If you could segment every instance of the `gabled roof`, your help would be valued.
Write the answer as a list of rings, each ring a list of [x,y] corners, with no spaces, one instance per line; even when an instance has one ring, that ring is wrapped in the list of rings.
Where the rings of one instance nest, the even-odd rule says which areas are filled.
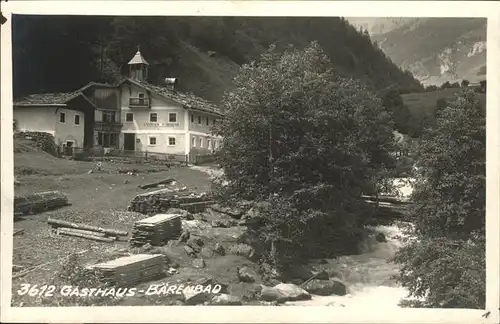
[[[95,86],[100,87],[113,88],[117,86],[115,85],[110,84],[106,83],[90,82],[88,84],[75,91],[76,92],[82,92],[86,90],[91,87]]]
[[[70,93],[52,93],[34,94],[25,96],[14,101],[14,104],[19,106],[32,105],[66,105],[67,102],[82,94],[78,92],[72,92]]]
[[[25,96],[14,101],[14,106],[67,106],[68,102],[80,96],[90,103],[91,105],[95,107],[93,103],[84,95],[79,91],[68,93],[50,93],[34,94]]]
[[[179,103],[185,108],[202,111],[215,114],[222,116],[223,115],[219,108],[212,103],[193,94],[189,93],[183,93],[176,91],[174,91],[166,87],[161,86],[153,85],[149,83],[128,78],[126,78],[119,83],[129,82],[145,89],[149,91],[167,99],[172,100]]]
[[[138,50],[135,55],[129,62],[128,64],[130,65],[135,64],[142,64],[149,65],[142,55],[139,50]]]

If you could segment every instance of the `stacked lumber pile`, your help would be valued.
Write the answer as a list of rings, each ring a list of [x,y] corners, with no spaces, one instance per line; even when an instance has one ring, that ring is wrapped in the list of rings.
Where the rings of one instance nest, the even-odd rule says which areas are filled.
[[[184,209],[192,213],[200,212],[210,205],[215,204],[211,199],[205,195],[197,195],[193,193],[190,193],[185,190],[179,191],[167,188],[166,188],[137,195],[131,202],[128,208],[128,211],[132,211],[147,215],[154,215],[167,212],[171,208],[177,208]]]
[[[107,286],[131,287],[139,283],[156,279],[164,275],[164,270],[165,260],[163,255],[159,254],[152,255],[148,254],[137,254],[98,264],[87,267],[87,271],[96,273],[100,281]]]
[[[138,212],[147,215],[152,215],[166,212],[170,207],[171,209],[170,200],[173,199],[177,192],[171,189],[167,188],[153,191],[137,195],[131,202],[128,208],[128,211]]]
[[[16,196],[14,199],[14,215],[19,216],[30,214],[35,214],[69,205],[68,204],[68,199],[66,195],[58,191],[52,191],[48,192],[44,192],[22,196]]]
[[[175,240],[180,236],[182,229],[181,219],[182,215],[178,214],[160,214],[135,222],[131,240],[130,241],[131,246],[142,246],[148,243],[153,246],[158,246],[166,244],[170,240]]]
[[[129,232],[112,229],[107,229],[88,225],[69,222],[61,220],[53,219],[49,218],[47,222],[50,225],[55,229],[57,234],[60,235],[70,236],[84,238],[102,242],[113,242],[117,240],[119,236],[127,236]]]

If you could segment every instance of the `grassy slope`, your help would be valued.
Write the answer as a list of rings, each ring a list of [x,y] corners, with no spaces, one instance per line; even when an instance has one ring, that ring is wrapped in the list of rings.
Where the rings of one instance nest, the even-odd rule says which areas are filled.
[[[233,86],[232,80],[239,71],[239,65],[232,61],[228,58],[217,53],[214,57],[209,56],[207,52],[204,52],[185,42],[181,42],[178,54],[180,58],[179,64],[174,64],[169,70],[173,77],[179,77],[179,90],[187,92],[192,92],[208,100],[215,102],[219,102],[225,91],[231,89]]]
[[[431,92],[405,94],[401,96],[405,105],[408,106],[409,110],[413,117],[423,117],[424,115],[433,116],[436,109],[436,104],[439,99],[443,98],[449,102],[455,99],[462,89],[459,88],[453,88],[449,89],[445,89],[437,91]],[[478,94],[479,100],[485,110],[486,104],[486,94]]]

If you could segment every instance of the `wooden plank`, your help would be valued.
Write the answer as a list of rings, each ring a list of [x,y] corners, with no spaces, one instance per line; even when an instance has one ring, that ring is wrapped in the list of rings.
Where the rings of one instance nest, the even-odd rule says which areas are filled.
[[[371,201],[376,201],[395,204],[400,205],[407,205],[412,204],[412,202],[407,200],[395,197],[385,196],[379,196],[378,198],[374,196],[368,196],[364,195],[366,196],[361,196],[361,198]]]
[[[171,178],[164,180],[148,184],[140,185],[139,188],[144,189],[153,188],[163,184],[168,184],[174,182],[175,180],[174,178]]]
[[[115,238],[102,237],[93,235],[90,235],[72,232],[64,228],[60,228],[59,230],[58,228],[58,234],[66,235],[67,236],[71,236],[89,239],[102,242],[107,242],[109,243],[115,241]]]
[[[112,229],[107,229],[88,225],[69,222],[55,219],[50,219],[50,217],[47,221],[47,223],[56,227],[66,227],[97,232],[120,236],[127,236],[129,232]]]
[[[57,229],[60,230],[58,231],[63,230],[66,232],[76,233],[80,234],[96,236],[101,237],[105,237],[106,235],[106,233],[97,232],[86,230],[77,229],[71,228],[67,228],[61,227]]]

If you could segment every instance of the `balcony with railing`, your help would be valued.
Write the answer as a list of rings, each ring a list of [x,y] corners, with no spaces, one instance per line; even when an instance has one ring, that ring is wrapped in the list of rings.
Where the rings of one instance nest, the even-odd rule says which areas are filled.
[[[94,129],[100,131],[120,131],[120,130],[123,125],[122,123],[117,121],[111,120],[106,120],[104,121],[95,121],[94,125]]]
[[[150,102],[149,98],[129,98],[129,107],[144,108],[149,108],[150,106]]]

